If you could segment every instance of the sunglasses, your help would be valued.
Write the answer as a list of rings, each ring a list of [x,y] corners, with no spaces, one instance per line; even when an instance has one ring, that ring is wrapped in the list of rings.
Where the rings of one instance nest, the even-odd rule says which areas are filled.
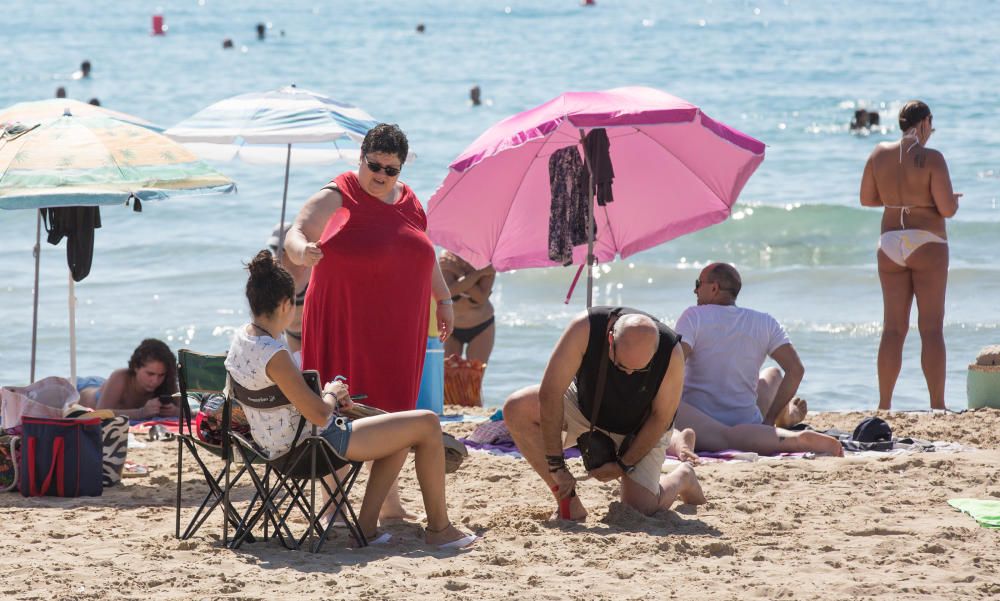
[[[699,279],[696,279],[695,282],[695,288],[694,286],[695,291],[699,290],[700,286],[703,284],[716,283],[707,281],[703,282]],[[727,291],[733,294],[734,290],[731,288],[726,288],[721,286],[718,288],[722,291]]]
[[[384,171],[385,175],[389,177],[395,177],[399,175],[401,171],[401,168],[381,165],[380,163],[372,161],[365,154],[365,162],[369,170],[376,174]]]
[[[629,375],[637,373],[644,373],[650,371],[653,360],[652,357],[647,365],[641,368],[635,369],[628,368],[622,365],[617,362],[617,356],[616,341],[612,333],[612,342],[611,346],[613,351],[614,357],[612,363],[616,369]]]

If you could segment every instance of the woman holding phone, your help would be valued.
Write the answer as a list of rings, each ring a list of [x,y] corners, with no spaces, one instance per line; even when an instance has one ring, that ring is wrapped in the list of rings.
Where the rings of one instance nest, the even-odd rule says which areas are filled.
[[[351,422],[338,417],[338,412],[350,409],[352,403],[347,384],[339,378],[327,382],[320,397],[307,385],[281,334],[294,318],[295,285],[290,274],[279,265],[268,251],[260,251],[248,265],[249,277],[245,288],[253,320],[237,329],[226,360],[226,367],[233,381],[244,389],[256,392],[276,385],[291,404],[271,409],[244,408],[254,441],[273,457],[285,452],[292,446],[301,416],[321,429],[320,434],[341,457],[353,461],[372,461],[372,466],[358,518],[363,534],[373,543],[387,543],[389,534],[377,532],[380,509],[411,448],[415,455],[415,468],[427,516],[425,543],[442,548],[461,548],[473,543],[477,538],[454,527],[449,517],[445,496],[445,466],[439,419],[430,411],[408,411],[359,419]]]

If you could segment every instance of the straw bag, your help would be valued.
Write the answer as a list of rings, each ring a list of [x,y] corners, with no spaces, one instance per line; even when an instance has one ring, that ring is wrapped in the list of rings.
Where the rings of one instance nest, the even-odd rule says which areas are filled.
[[[471,406],[482,406],[482,385],[486,364],[476,360],[468,360],[462,358],[455,353],[445,358],[444,367],[444,382],[444,404]]]

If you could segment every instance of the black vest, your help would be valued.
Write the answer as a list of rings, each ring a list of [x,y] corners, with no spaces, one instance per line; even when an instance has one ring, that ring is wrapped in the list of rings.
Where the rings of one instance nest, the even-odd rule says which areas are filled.
[[[653,357],[650,372],[627,374],[616,368],[610,359],[606,338],[608,322],[612,311],[620,310],[620,315],[637,314],[649,315],[642,311],[625,307],[594,307],[588,310],[590,333],[587,348],[575,378],[580,409],[587,420],[591,418],[597,379],[601,361],[608,361],[605,387],[596,426],[600,429],[619,434],[630,434],[638,430],[650,412],[653,400],[666,373],[674,346],[679,342],[681,337],[670,328],[654,318],[659,329],[660,339],[658,349]]]

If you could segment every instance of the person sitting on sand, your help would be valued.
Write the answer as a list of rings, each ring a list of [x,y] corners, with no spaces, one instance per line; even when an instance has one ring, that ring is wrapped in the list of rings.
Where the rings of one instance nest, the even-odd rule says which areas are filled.
[[[576,444],[578,436],[591,430],[590,417],[599,398],[600,406],[594,427],[613,439],[617,457],[589,471],[589,475],[602,482],[621,479],[621,502],[647,515],[670,507],[677,498],[690,505],[706,502],[693,468],[685,462],[668,474],[660,475],[666,450],[686,461],[694,461],[694,431],[672,432],[671,427],[680,398],[684,376],[683,354],[677,343],[679,338],[670,328],[645,314],[630,308],[594,307],[572,319],[552,353],[540,385],[521,389],[508,398],[503,409],[504,420],[518,448],[558,500],[569,499],[568,519],[583,520],[588,515],[575,491],[576,479],[566,467],[562,450]],[[604,391],[596,391],[604,371]],[[627,436],[633,438],[627,448],[622,443]]]
[[[340,456],[350,461],[373,461],[358,519],[362,531],[371,544],[388,542],[389,535],[376,533],[380,509],[412,447],[416,472],[427,514],[426,543],[444,549],[465,547],[476,541],[476,536],[462,532],[449,519],[445,495],[445,461],[440,424],[436,414],[423,410],[403,411],[348,421],[337,418],[337,413],[353,407],[347,384],[338,379],[325,385],[321,396],[316,395],[307,385],[281,334],[290,326],[295,314],[295,285],[292,277],[267,250],[261,250],[248,265],[249,277],[245,288],[253,320],[237,329],[225,362],[234,388],[252,393],[276,386],[289,403],[266,409],[243,406],[255,442],[272,457],[286,452],[292,446],[301,418],[321,428],[320,434]]]
[[[686,309],[677,321],[676,328],[686,361],[684,388],[676,419],[677,427],[692,428],[697,436],[697,451],[714,451],[736,449],[766,454],[781,452],[814,452],[840,456],[844,453],[838,440],[832,437],[809,431],[790,431],[783,428],[802,422],[807,410],[806,402],[794,396],[804,374],[804,368],[784,329],[769,314],[735,306],[742,284],[740,273],[729,264],[715,263],[704,268],[694,286],[698,305]],[[761,368],[769,355],[780,367]]]
[[[144,339],[133,352],[126,369],[115,370],[106,380],[99,377],[78,378],[77,385],[82,405],[96,409],[111,409],[118,415],[123,415],[133,419],[144,419],[158,417],[170,417],[178,415],[178,405],[170,397],[178,391],[177,374],[177,359],[168,346],[159,339]]]

